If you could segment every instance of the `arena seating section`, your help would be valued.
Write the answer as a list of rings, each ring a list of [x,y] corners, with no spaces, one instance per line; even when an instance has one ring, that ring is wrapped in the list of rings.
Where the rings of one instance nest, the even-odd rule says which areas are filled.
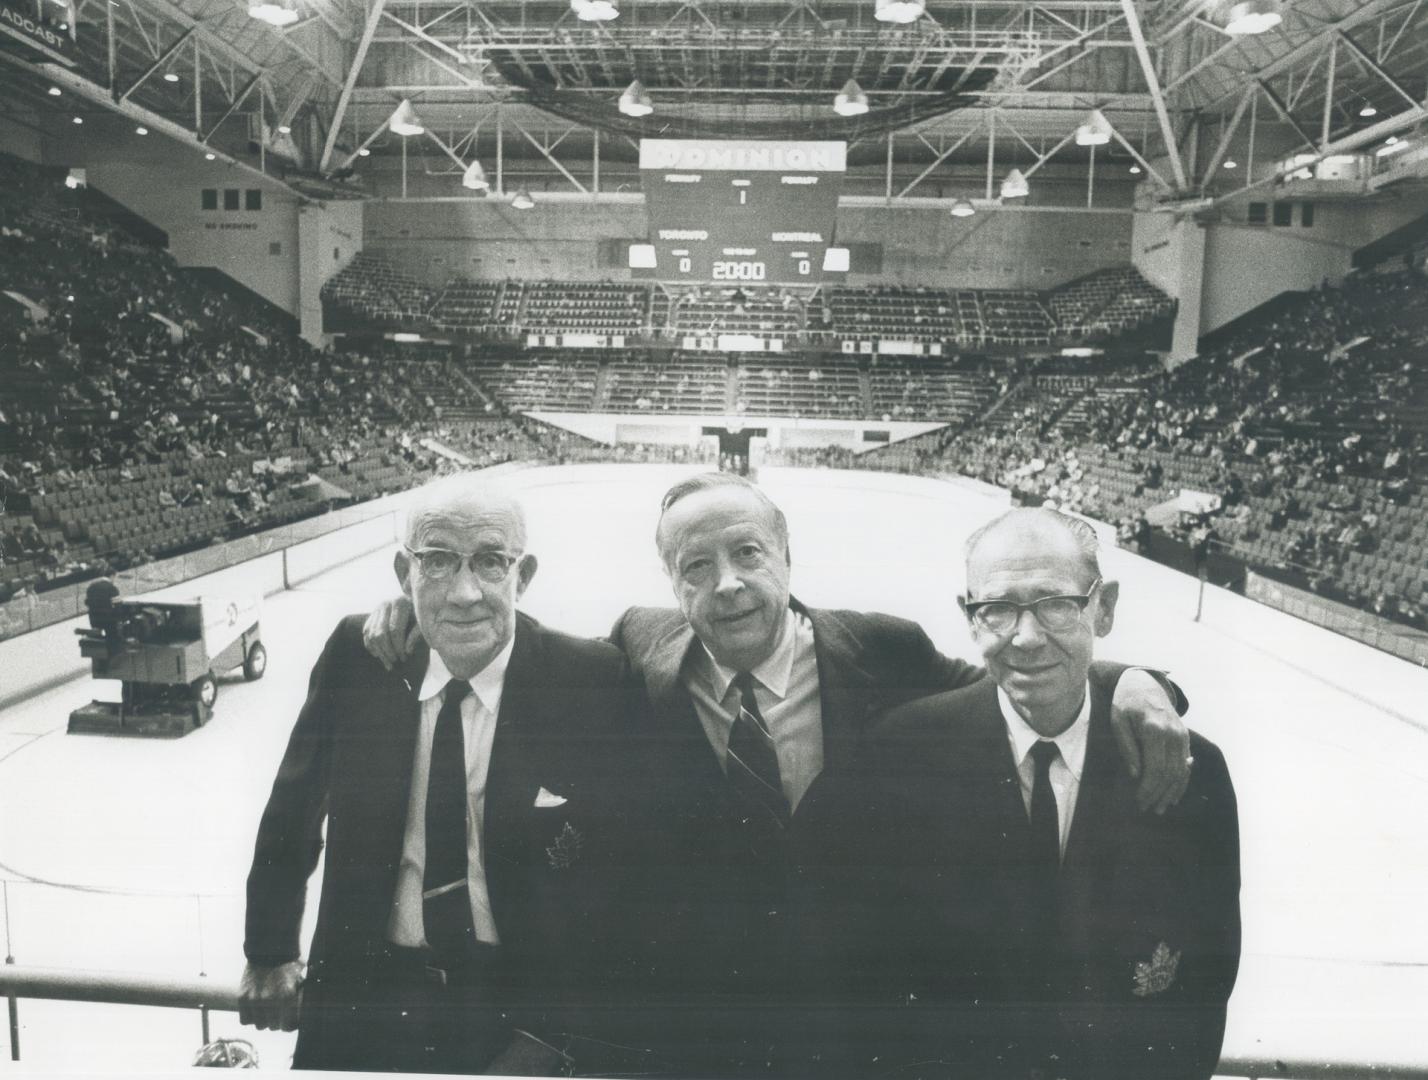
[[[1140,515],[1186,490],[1220,496],[1224,506],[1208,518],[1213,547],[1265,573],[1421,629],[1428,628],[1428,499],[1421,474],[1428,431],[1428,279],[1414,270],[1352,276],[1341,289],[1322,289],[1277,305],[1277,313],[1239,327],[1213,350],[1166,375],[1157,365],[1070,372],[1054,359],[1014,380],[1011,390],[963,431],[951,428],[838,464],[929,472],[956,471],[1011,488],[1028,501],[1051,503],[1120,525],[1128,542],[1140,534]]]
[[[461,453],[482,464],[511,460],[693,460],[698,452],[654,447],[604,447],[515,414],[535,410],[942,421],[939,431],[860,456],[842,450],[792,451],[774,460],[970,475],[1119,524],[1134,539],[1143,514],[1186,489],[1220,495],[1225,506],[1211,519],[1218,545],[1248,563],[1383,615],[1423,627],[1428,600],[1428,509],[1420,477],[1428,415],[1428,282],[1414,271],[1362,274],[1249,319],[1205,355],[1168,374],[1152,360],[975,355],[977,346],[1113,337],[1170,313],[1170,302],[1128,267],[1098,272],[1050,293],[883,286],[800,292],[760,286],[674,290],[626,282],[454,282],[432,291],[373,255],[360,255],[325,286],[329,298],[383,321],[498,332],[458,348],[370,344],[322,354],[301,341],[290,318],[243,291],[179,269],[151,236],[100,196],[64,189],[61,173],[0,157],[0,293],[0,389],[0,599],[177,552],[418,483]],[[524,349],[520,335],[532,332],[654,335],[641,349]],[[834,339],[863,338],[966,345],[974,355],[897,356],[830,351]],[[714,332],[786,336],[789,352],[729,353],[682,349],[683,338]],[[313,475],[345,494],[313,498]]]
[[[0,294],[0,334],[0,601],[314,514],[337,501],[356,501],[409,486],[451,464],[423,442],[430,439],[483,464],[570,452],[573,437],[511,415],[452,364],[447,354],[378,347],[326,354],[301,342],[291,318],[241,290],[217,288],[205,274],[181,272],[151,238],[130,230],[131,220],[99,195],[63,187],[63,170],[44,169],[0,155]],[[391,278],[384,292],[347,284],[377,310],[408,312],[426,303],[410,284]],[[318,476],[347,494],[316,497],[309,476]]]
[[[1170,314],[1174,303],[1129,266],[1099,272],[1045,294],[1027,290],[950,290],[908,286],[832,286],[814,296],[812,290],[753,285],[669,287],[653,284],[581,281],[450,281],[438,290],[428,289],[375,253],[362,252],[323,286],[323,299],[380,327],[491,335],[517,333],[622,335],[655,342],[693,335],[746,334],[780,337],[806,346],[833,339],[883,339],[973,347],[1034,347],[1117,335]]]

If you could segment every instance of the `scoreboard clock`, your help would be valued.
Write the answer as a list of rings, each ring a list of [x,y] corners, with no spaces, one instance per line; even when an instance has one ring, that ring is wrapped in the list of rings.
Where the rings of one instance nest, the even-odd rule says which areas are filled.
[[[630,264],[637,277],[669,281],[748,283],[812,283],[822,280],[825,254],[832,240],[841,181],[846,165],[846,143],[839,141],[666,140],[646,139],[640,142],[640,168],[650,227],[649,244],[631,246]]]

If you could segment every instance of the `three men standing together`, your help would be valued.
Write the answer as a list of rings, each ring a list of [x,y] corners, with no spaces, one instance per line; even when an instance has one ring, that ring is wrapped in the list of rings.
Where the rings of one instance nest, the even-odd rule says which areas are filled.
[[[975,705],[999,686],[1012,714],[1032,726],[1041,701],[1089,714],[1085,765],[1114,780],[1115,803],[1080,817],[1073,808],[1091,796],[1067,788],[1068,752],[1060,774],[1063,842],[1073,846],[1098,822],[1150,829],[1144,847],[1178,865],[1207,853],[1161,840],[1189,774],[1186,733],[1155,673],[1090,663],[1090,648],[1039,635],[1048,613],[1095,633],[1115,583],[1048,594],[1051,577],[994,572],[966,606],[980,645],[987,633],[1012,639],[985,653],[992,676],[942,655],[915,624],[888,616],[807,608],[791,597],[788,528],[779,509],[751,483],[719,474],[695,476],[669,490],[656,539],[680,610],[630,609],[611,630],[613,647],[557,636],[512,609],[535,569],[516,502],[468,478],[433,484],[411,517],[406,549],[396,557],[406,604],[387,605],[368,620],[368,647],[394,671],[359,648],[356,622],[344,622],[317,669],[265,815],[251,879],[245,1014],[263,1026],[301,1025],[297,1065],[490,1072],[654,1071],[685,1076],[895,1069],[904,1050],[922,1053],[928,1024],[906,1040],[872,1018],[892,1015],[920,968],[874,943],[922,927],[926,953],[961,965],[974,921],[917,878],[919,867],[965,907],[1027,881],[1022,851],[1000,854],[996,881],[935,845],[939,825],[884,796],[922,783],[935,792],[957,787],[971,760],[953,754],[951,773],[927,774],[943,738],[972,727]],[[467,761],[465,887],[449,891],[431,872],[443,761],[460,747]],[[329,839],[317,937],[300,1021],[296,1013],[301,890],[317,859],[318,828],[325,812]],[[1100,947],[1070,916],[1054,927],[1050,904],[1006,910],[1010,954],[1034,929],[1045,949]],[[401,996],[396,1033],[357,1019],[368,1044],[333,1056],[325,1017],[379,1015]],[[441,714],[460,679],[480,701],[463,742],[444,735]],[[1015,739],[981,760],[988,784],[1014,765]],[[434,903],[456,891],[467,898],[453,938]],[[1171,1051],[1175,1069],[1141,1075],[1209,1075],[1186,1051]],[[1044,857],[1035,884],[1064,899],[1060,870]],[[1047,836],[1045,797],[1021,812],[1027,827]],[[402,657],[412,613],[430,649]],[[951,808],[979,820],[992,805],[963,803]],[[627,1047],[622,1062],[597,1050],[612,1041]],[[848,963],[872,962],[866,977],[847,979]],[[929,712],[907,703],[952,692]],[[848,1016],[858,1030],[835,1030],[827,1021]],[[1096,913],[1096,890],[1073,915]],[[1050,525],[1032,543],[1032,558],[1048,543]]]

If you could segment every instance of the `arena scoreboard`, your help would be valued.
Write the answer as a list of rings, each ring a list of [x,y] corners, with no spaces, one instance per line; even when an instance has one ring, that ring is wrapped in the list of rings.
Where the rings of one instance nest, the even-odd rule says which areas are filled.
[[[672,140],[642,139],[640,145],[640,170],[650,229],[649,243],[630,245],[630,266],[636,278],[724,283],[814,283],[822,280],[834,228],[839,193],[846,164],[846,142],[837,141]],[[846,270],[846,252],[834,251],[828,268]]]

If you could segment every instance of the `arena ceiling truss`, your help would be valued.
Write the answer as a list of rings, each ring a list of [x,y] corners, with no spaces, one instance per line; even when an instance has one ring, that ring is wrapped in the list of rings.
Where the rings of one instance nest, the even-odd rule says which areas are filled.
[[[1233,37],[1223,27],[1228,0],[931,0],[916,23],[892,26],[874,19],[874,2],[619,0],[617,20],[581,22],[568,0],[286,0],[297,19],[281,29],[249,16],[247,0],[79,0],[70,69],[14,46],[0,49],[0,101],[9,117],[38,125],[59,122],[72,104],[47,93],[55,83],[96,110],[115,112],[273,175],[336,195],[361,152],[404,157],[410,148],[388,128],[394,107],[408,99],[425,128],[421,146],[457,173],[478,156],[502,189],[505,169],[544,171],[553,188],[581,195],[610,192],[600,181],[632,168],[640,137],[846,138],[851,169],[886,175],[885,199],[916,198],[943,169],[985,163],[988,194],[995,169],[1035,171],[1048,162],[1085,162],[1094,152],[1072,138],[1091,109],[1101,110],[1115,138],[1101,153],[1139,166],[1171,198],[1232,195],[1222,168],[1231,145],[1271,126],[1291,132],[1306,154],[1322,156],[1367,147],[1420,125],[1428,114],[1428,0],[1284,0],[1281,24],[1266,33]],[[869,108],[860,116],[835,116],[831,100],[851,79],[867,95]],[[623,116],[616,100],[637,79],[654,103],[648,116]],[[70,9],[55,0],[3,0],[64,23]],[[1252,185],[1280,179],[1260,169]]]

